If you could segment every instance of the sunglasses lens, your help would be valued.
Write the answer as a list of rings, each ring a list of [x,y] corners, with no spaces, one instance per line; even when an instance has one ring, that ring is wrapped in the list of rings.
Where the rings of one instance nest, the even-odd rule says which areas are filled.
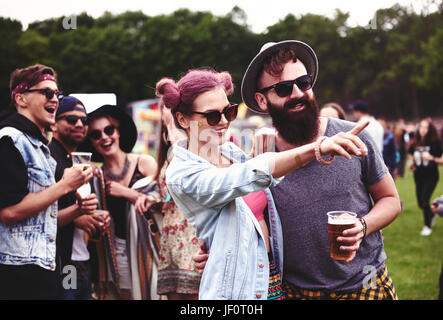
[[[299,88],[300,90],[305,91],[309,90],[310,89],[312,85],[312,81],[310,76],[309,75],[305,75],[300,77],[295,80],[296,84]]]
[[[279,97],[285,97],[291,94],[293,89],[293,82],[291,81],[291,82],[287,83],[289,82],[280,83],[275,86],[275,91]]]
[[[284,97],[289,96],[292,92],[294,83],[296,84],[298,88],[302,91],[306,91],[312,88],[312,80],[310,76],[308,75],[304,75],[292,81],[287,81],[279,83],[275,86],[275,91],[279,97]]]
[[[65,118],[68,123],[68,124],[73,125],[75,125],[77,123],[78,117],[74,116],[66,116]]]
[[[102,131],[98,130],[92,130],[89,135],[91,139],[97,140],[101,138],[102,136]],[[111,125],[110,126],[106,126],[103,130],[104,133],[109,136],[113,134],[115,130],[115,127]],[[87,122],[87,118],[85,118],[86,120]]]
[[[63,93],[59,91],[50,89],[45,89],[41,92],[43,92],[48,100],[52,99],[54,95],[55,94],[58,100],[61,101],[64,97]]]
[[[44,92],[45,95],[48,100],[52,99],[52,98],[54,95],[55,91],[51,89],[45,89]]]
[[[115,127],[113,126],[109,126],[105,127],[103,131],[109,136],[113,134],[115,129]]]
[[[221,115],[218,111],[214,111],[206,114],[207,121],[209,125],[213,126],[218,124],[221,119]]]
[[[69,115],[65,117],[66,121],[71,125],[75,125],[78,121],[80,119],[83,125],[87,125],[88,122],[87,117],[80,117],[73,115]]]
[[[224,114],[227,120],[230,121],[234,121],[237,116],[238,109],[238,105],[233,105],[225,109]]]

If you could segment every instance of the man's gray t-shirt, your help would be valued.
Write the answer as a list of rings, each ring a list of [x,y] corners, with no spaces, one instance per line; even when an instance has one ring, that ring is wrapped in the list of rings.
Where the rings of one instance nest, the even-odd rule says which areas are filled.
[[[330,166],[323,165],[314,160],[289,174],[276,186],[271,189],[282,222],[284,245],[284,261],[283,276],[285,280],[303,289],[318,289],[334,291],[348,291],[361,288],[371,271],[378,270],[383,266],[386,257],[383,247],[381,232],[375,232],[363,239],[354,259],[348,263],[330,258],[329,253],[328,221],[326,212],[336,210],[347,210],[357,213],[357,217],[363,217],[372,209],[372,203],[367,187],[372,185],[382,180],[388,172],[381,155],[369,134],[365,130],[359,134],[359,138],[365,143],[368,149],[368,155],[364,157],[353,157],[349,160],[337,155],[334,161]],[[332,136],[341,131],[347,132],[357,124],[328,117],[328,124],[326,129],[325,136]]]

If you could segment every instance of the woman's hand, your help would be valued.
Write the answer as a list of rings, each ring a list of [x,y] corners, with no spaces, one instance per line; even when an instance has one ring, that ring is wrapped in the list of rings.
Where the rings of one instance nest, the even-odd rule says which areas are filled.
[[[357,135],[369,124],[369,120],[363,123],[358,125],[351,130],[347,132],[341,132],[331,137],[329,137],[323,140],[320,145],[320,153],[322,154],[339,155],[344,157],[347,159],[351,159],[351,155],[360,156],[366,156],[368,153],[366,146],[363,142]]]
[[[195,266],[197,270],[200,274],[203,274],[209,255],[207,251],[206,246],[204,242],[203,241],[200,245],[200,250],[194,255],[192,259],[194,262]]]
[[[109,231],[111,219],[110,214],[108,210],[96,210],[94,214],[92,215],[99,223],[101,233],[99,234],[104,235],[105,232]]]
[[[106,181],[105,186],[106,194],[110,196],[118,197],[129,198],[129,194],[133,190],[115,181]]]
[[[369,124],[369,120],[363,123],[356,125],[353,129],[348,132],[341,132],[332,137],[327,137],[323,136],[319,137],[317,141],[284,151],[277,153],[270,154],[268,165],[269,171],[274,178],[279,178],[305,165],[316,158],[320,162],[324,164],[331,164],[335,155],[340,155],[348,159],[352,158],[350,154],[363,157],[367,155],[368,151],[364,143],[356,136]],[[331,155],[331,158],[327,161],[322,162],[321,155],[325,154]]]
[[[137,199],[134,206],[135,206],[135,209],[138,214],[142,215],[146,212],[147,212],[154,202],[148,196],[144,194],[140,194],[137,198]]]
[[[422,155],[422,161],[426,162],[435,161],[435,157],[433,156],[428,152],[422,152],[421,157]]]
[[[434,214],[438,215],[438,203],[435,203],[435,202],[431,204],[431,209]]]
[[[82,215],[75,219],[74,221],[74,225],[79,228],[85,231],[91,237],[92,237],[100,232],[101,225],[99,220],[91,214],[87,215]]]

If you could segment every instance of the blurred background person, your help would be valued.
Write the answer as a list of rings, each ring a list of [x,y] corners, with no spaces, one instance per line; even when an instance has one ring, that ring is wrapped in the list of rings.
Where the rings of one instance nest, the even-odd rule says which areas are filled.
[[[186,135],[179,130],[175,125],[173,117],[169,108],[165,107],[164,102],[160,100],[161,119],[160,140],[157,156],[157,171],[154,180],[157,180],[157,191],[160,199],[152,199],[153,194],[143,195],[138,198],[136,204],[136,211],[140,214],[144,213],[155,203],[160,204],[163,217],[162,229],[160,233],[160,246],[157,289],[158,295],[167,295],[168,299],[173,300],[181,300],[198,299],[198,292],[201,276],[195,267],[195,263],[191,258],[200,250],[199,242],[196,236],[195,230],[188,222],[176,205],[170,195],[166,186],[165,178],[165,173],[171,159],[172,153],[168,153],[172,144],[173,144],[181,138],[186,138]]]
[[[397,163],[396,174],[397,177],[404,177],[405,167],[408,151],[408,144],[410,140],[409,134],[406,130],[404,119],[400,119],[394,123],[393,132],[394,136],[397,146],[398,159]]]
[[[397,145],[393,134],[388,128],[388,124],[385,118],[377,118],[378,121],[382,126],[384,130],[383,151],[382,152],[383,159],[389,171],[393,178],[395,177],[394,172],[397,166]]]
[[[432,122],[428,119],[424,119],[420,121],[408,153],[412,155],[413,163],[410,168],[414,173],[414,179],[416,187],[416,193],[418,205],[423,211],[424,221],[424,225],[420,235],[427,236],[432,233],[432,227],[435,220],[435,216],[431,210],[430,203],[430,199],[434,191],[439,179],[438,167],[435,161],[435,157],[441,157],[443,152],[440,138],[436,129]]]
[[[320,116],[327,117],[331,117],[346,120],[346,114],[342,107],[338,104],[334,102],[332,102],[324,104],[320,110]]]
[[[154,176],[158,167],[152,156],[130,154],[135,144],[137,137],[137,130],[134,122],[128,114],[116,106],[104,105],[88,115],[89,126],[88,133],[88,140],[81,150],[93,152],[92,161],[104,162],[102,167],[105,179],[106,200],[107,206],[114,223],[115,249],[119,278],[119,286],[122,299],[131,299],[132,282],[127,250],[127,215],[128,203],[135,203],[140,193],[131,188],[135,182],[147,176]]]
[[[369,110],[369,106],[367,102],[363,100],[358,100],[349,106],[349,109],[353,111],[353,115],[358,123],[361,123],[367,120],[371,121],[370,122],[369,126],[365,129],[371,136],[376,144],[379,151],[382,152],[383,150],[384,130],[380,123],[370,114]]]

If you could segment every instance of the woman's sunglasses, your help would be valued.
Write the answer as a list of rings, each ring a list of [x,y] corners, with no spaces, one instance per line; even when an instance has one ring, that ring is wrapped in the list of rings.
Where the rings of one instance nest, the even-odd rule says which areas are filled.
[[[48,100],[52,99],[54,95],[55,94],[58,100],[62,100],[64,96],[62,91],[54,90],[49,88],[45,88],[43,89],[29,89],[24,92],[38,92],[45,95]]]
[[[98,130],[93,130],[89,133],[89,137],[94,140],[99,140],[102,136],[102,132],[104,132],[107,136],[111,136],[114,132],[116,128],[112,125],[108,125],[102,130],[104,131]]]
[[[64,115],[66,116],[61,116],[56,118],[57,121],[61,119],[65,119],[67,123],[71,125],[75,125],[78,121],[80,119],[82,123],[82,124],[86,126],[88,123],[88,118],[85,116],[68,115]]]
[[[312,88],[312,79],[311,75],[304,75],[292,80],[284,81],[280,82],[268,87],[258,90],[256,91],[263,94],[268,91],[272,89],[274,89],[276,93],[279,97],[286,97],[290,95],[292,93],[293,89],[293,85],[296,84],[298,88],[302,91],[306,91]]]
[[[222,112],[217,111],[217,110],[206,112],[198,112],[194,111],[191,113],[195,113],[200,114],[205,116],[208,124],[212,126],[213,126],[217,125],[220,121],[223,113],[227,121],[232,121],[236,119],[238,111],[238,104],[229,104],[231,105],[225,107]]]

